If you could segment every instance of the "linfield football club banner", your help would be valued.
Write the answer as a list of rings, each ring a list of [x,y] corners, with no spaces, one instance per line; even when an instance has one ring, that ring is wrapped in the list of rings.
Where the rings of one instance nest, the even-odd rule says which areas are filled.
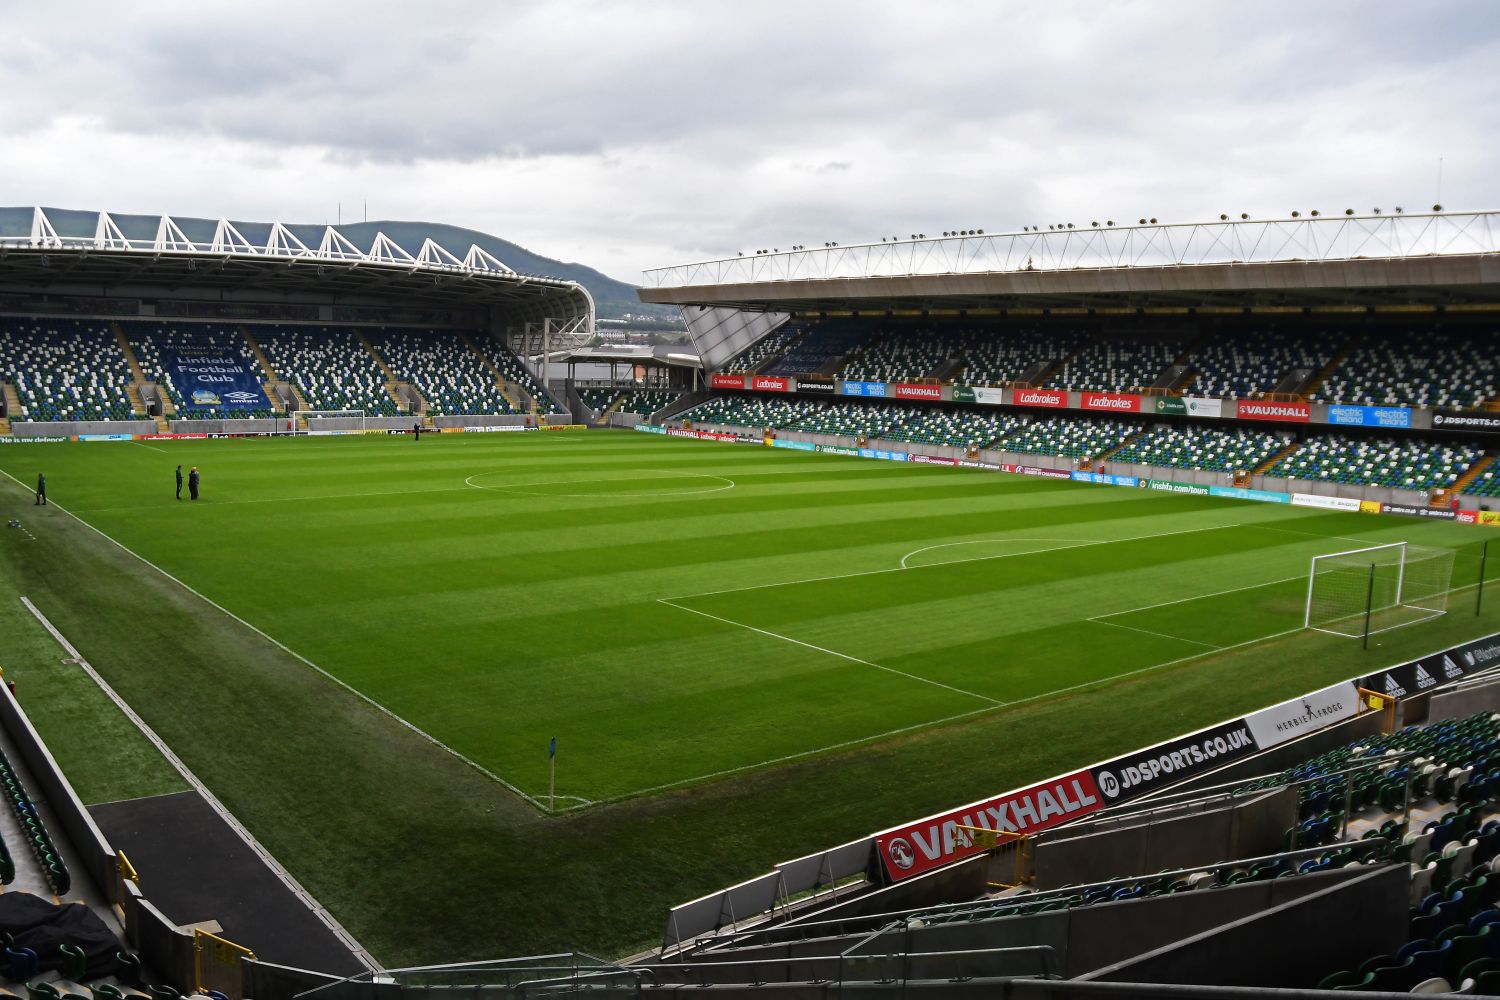
[[[253,370],[245,359],[224,351],[183,349],[162,351],[162,362],[173,385],[188,408],[197,409],[233,408],[238,409],[271,409],[270,404]]]

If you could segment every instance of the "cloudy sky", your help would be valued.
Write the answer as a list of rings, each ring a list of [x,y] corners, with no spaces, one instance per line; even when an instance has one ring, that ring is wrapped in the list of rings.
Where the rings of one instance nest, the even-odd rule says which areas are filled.
[[[1492,0],[1411,3],[1164,0],[1157,2],[719,2],[335,2],[11,2],[0,7],[0,203],[314,223],[373,218],[419,219],[468,226],[638,282],[640,269],[797,243],[859,242],[887,235],[1150,215],[1183,222],[1243,210],[1261,218],[1314,208],[1429,207],[1439,195],[1446,208],[1500,208],[1500,7]]]

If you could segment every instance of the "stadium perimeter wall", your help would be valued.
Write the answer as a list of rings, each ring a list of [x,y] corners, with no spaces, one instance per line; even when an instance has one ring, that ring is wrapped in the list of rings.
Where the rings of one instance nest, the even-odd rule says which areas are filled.
[[[1308,481],[1256,475],[1251,480],[1250,489],[1289,494],[1299,493],[1308,495],[1422,508],[1429,502],[1426,493],[1381,487],[1364,487],[1320,481]],[[1205,486],[1231,486],[1233,477],[1227,473],[1104,461],[1105,475]],[[994,465],[1028,466],[1064,479],[1073,471],[1073,461],[1062,457],[989,449],[980,450],[978,461]],[[965,459],[967,448],[869,439],[865,448],[945,459]],[[774,437],[779,441],[807,443],[823,447],[856,448],[858,441],[849,436],[777,430]],[[765,432],[762,428],[694,422],[694,429],[761,438]],[[1464,509],[1474,509],[1482,498],[1467,495],[1461,498]]]

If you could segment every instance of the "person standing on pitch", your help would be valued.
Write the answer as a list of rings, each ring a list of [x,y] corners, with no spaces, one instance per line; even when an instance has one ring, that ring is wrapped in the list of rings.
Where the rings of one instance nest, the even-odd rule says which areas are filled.
[[[188,480],[190,496],[191,500],[196,501],[199,497],[199,493],[200,475],[197,467],[192,467],[189,474]]]
[[[176,466],[175,474],[176,490],[176,499],[180,501],[183,486],[184,478],[180,464]]]
[[[413,424],[413,432],[415,440],[419,443],[422,430],[421,422],[418,422]]]
[[[46,486],[45,474],[39,472],[37,481],[35,505],[47,505]]]

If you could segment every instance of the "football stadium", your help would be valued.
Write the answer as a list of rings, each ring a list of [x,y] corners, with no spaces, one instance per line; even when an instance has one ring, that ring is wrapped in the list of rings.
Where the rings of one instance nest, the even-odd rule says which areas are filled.
[[[681,311],[691,350],[613,354],[598,347],[595,299],[578,280],[519,272],[489,250],[320,227],[30,208],[28,233],[0,237],[0,669],[0,767],[10,808],[0,811],[4,995],[38,1000],[618,996],[701,990],[722,998],[1226,997],[1500,990],[1500,544],[1500,212],[1433,211],[971,230],[745,254],[646,271],[639,299]]]

